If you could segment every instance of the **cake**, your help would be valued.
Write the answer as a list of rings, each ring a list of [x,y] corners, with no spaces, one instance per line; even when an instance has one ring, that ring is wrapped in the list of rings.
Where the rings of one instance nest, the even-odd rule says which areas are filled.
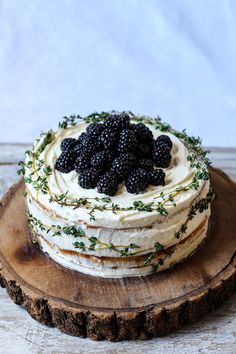
[[[20,162],[19,174],[23,174],[26,188],[27,214],[32,241],[38,243],[42,251],[59,264],[67,268],[94,276],[113,278],[143,276],[169,268],[193,254],[206,237],[210,218],[210,204],[214,196],[210,182],[208,167],[210,162],[201,146],[201,139],[187,136],[185,131],[179,132],[157,118],[135,115],[130,112],[104,112],[92,114],[84,118],[77,116],[65,117],[56,130],[43,133],[35,142],[31,150],[26,151],[26,160]]]

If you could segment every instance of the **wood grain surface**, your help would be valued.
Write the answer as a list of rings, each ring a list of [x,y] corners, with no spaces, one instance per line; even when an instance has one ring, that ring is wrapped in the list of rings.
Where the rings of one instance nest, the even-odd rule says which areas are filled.
[[[234,353],[236,349],[235,332],[235,326],[236,322],[235,317],[236,312],[235,303],[235,295],[225,304],[218,310],[211,315],[204,318],[204,322],[202,321],[190,326],[186,327],[177,333],[164,338],[155,339],[147,342],[142,341],[124,342],[118,344],[105,342],[95,343],[87,339],[83,339],[69,337],[62,334],[57,330],[42,326],[32,320],[18,307],[10,303],[3,291],[1,289],[0,306],[1,309],[0,314],[1,319],[0,326],[0,349],[4,353],[45,353],[88,353],[104,352],[111,353],[122,352],[126,353],[151,352],[155,353],[174,352],[189,352],[191,347],[191,352],[208,352],[206,351],[229,353]],[[15,174],[16,168],[16,163],[27,146],[21,145],[12,146],[2,145],[0,151],[0,182],[1,192],[5,191],[8,186],[18,177]],[[232,177],[236,179],[236,149],[218,149],[214,148],[211,157],[215,165],[221,168]]]

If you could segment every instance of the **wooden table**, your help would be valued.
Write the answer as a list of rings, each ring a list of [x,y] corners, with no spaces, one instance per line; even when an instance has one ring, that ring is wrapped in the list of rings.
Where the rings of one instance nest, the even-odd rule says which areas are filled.
[[[218,309],[209,315],[206,315],[202,320],[190,325],[167,337],[154,339],[147,341],[133,341],[116,343],[104,342],[95,342],[88,339],[84,339],[72,337],[63,334],[56,329],[47,327],[33,320],[23,308],[12,303],[6,294],[5,290],[0,288],[0,353],[6,354],[13,353],[21,354],[66,353],[107,353],[111,354],[120,353],[208,353],[236,353],[236,293]],[[0,196],[4,193],[10,185],[16,181],[18,177],[16,173],[17,169],[17,162],[23,158],[24,151],[30,146],[26,144],[0,144]],[[218,167],[225,171],[232,179],[236,180],[236,148],[210,148],[211,152],[210,156],[214,166]]]

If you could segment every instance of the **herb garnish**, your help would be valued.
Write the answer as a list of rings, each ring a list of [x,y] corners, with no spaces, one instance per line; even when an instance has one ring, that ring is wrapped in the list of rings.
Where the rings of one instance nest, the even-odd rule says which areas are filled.
[[[75,238],[83,238],[85,241],[76,241],[72,243],[74,247],[83,250],[87,250],[92,251],[102,249],[107,249],[111,251],[113,250],[121,256],[129,256],[139,253],[133,250],[141,247],[133,243],[126,245],[114,245],[113,243],[109,244],[104,242],[102,242],[95,237],[88,237],[84,229],[80,227],[76,226],[66,226],[62,227],[59,225],[52,225],[50,226],[43,223],[37,218],[32,215],[28,209],[27,212],[28,222],[34,231],[34,235],[39,235],[39,231],[46,231],[46,233],[50,233],[52,237],[58,236],[62,236],[64,232],[67,235],[71,235]]]
[[[131,205],[126,207],[122,207],[112,202],[112,198],[108,197],[98,198],[79,198],[73,199],[68,196],[68,192],[61,194],[55,194],[49,189],[48,180],[53,171],[51,166],[46,166],[44,160],[39,157],[45,149],[55,138],[53,130],[42,134],[31,150],[26,151],[26,162],[20,161],[19,166],[18,174],[24,175],[26,184],[31,184],[37,193],[47,194],[50,202],[56,203],[62,206],[69,206],[73,208],[87,208],[91,221],[95,220],[95,212],[107,210],[115,213],[121,211],[135,210],[145,212],[157,212],[165,218],[168,214],[167,206],[176,205],[175,198],[181,193],[191,189],[198,190],[200,186],[200,180],[204,181],[209,180],[209,176],[208,167],[211,162],[206,156],[207,152],[202,149],[201,144],[201,139],[187,135],[185,130],[178,132],[169,125],[161,121],[160,117],[153,119],[146,116],[136,116],[131,112],[127,112],[133,120],[154,126],[158,130],[171,133],[181,140],[185,144],[189,151],[187,158],[191,166],[195,171],[192,180],[188,185],[177,187],[167,193],[161,192],[152,203],[145,203],[142,201],[136,201]],[[139,246],[132,244],[126,246],[122,245],[105,244],[99,241],[96,237],[88,238],[89,241],[88,250],[94,250],[98,247],[106,248],[114,250],[123,256],[131,256],[145,251],[135,251]],[[191,209],[186,220],[181,226],[180,230],[174,235],[180,242],[182,235],[187,231],[188,223],[196,214],[196,212],[202,212],[207,209],[209,204],[215,196],[211,188],[206,197],[197,202]],[[88,237],[84,234],[84,230],[73,226],[67,226],[61,229],[59,225],[53,225],[46,232],[53,232],[53,236],[59,236],[62,232],[78,237]],[[162,244],[156,243],[152,251],[145,260],[145,264],[152,265],[153,271],[157,271],[158,267],[163,264],[164,260],[171,255],[174,251],[169,252],[164,259],[159,259],[157,263],[153,264],[152,262],[158,252],[164,248]],[[71,126],[75,126],[79,121],[83,119],[80,115],[73,115],[68,117],[64,117],[62,122],[58,124],[60,129],[66,129]],[[99,113],[95,112],[84,118],[86,123],[99,122],[104,121],[110,113],[106,112]],[[29,222],[40,230],[45,230],[45,225],[28,213]],[[83,250],[87,249],[84,241],[74,241],[74,247]]]

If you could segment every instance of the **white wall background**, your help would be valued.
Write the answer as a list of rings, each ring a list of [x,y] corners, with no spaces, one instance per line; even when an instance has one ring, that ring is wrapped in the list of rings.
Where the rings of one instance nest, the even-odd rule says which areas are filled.
[[[75,113],[87,114],[95,110],[131,110],[137,113],[158,114],[179,129],[187,128],[188,133],[202,136],[205,145],[236,146],[236,1],[232,0],[76,0],[0,0],[0,142],[31,142],[38,136],[39,132],[55,126],[63,115]]]

